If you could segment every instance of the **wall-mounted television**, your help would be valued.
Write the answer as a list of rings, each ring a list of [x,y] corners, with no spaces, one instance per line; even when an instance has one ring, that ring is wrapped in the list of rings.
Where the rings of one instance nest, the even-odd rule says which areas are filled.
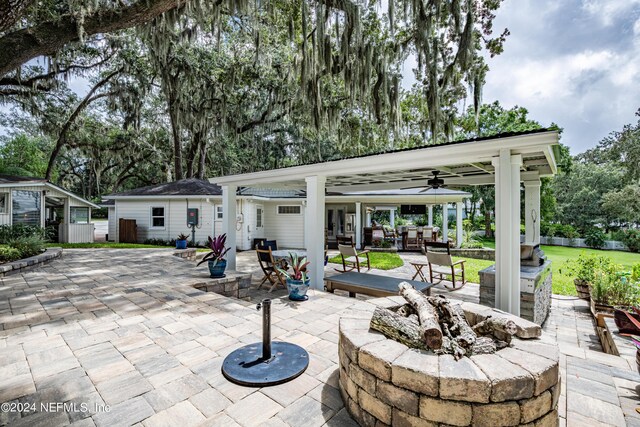
[[[426,214],[427,210],[426,205],[401,205],[400,208],[400,213],[403,215],[422,215]]]

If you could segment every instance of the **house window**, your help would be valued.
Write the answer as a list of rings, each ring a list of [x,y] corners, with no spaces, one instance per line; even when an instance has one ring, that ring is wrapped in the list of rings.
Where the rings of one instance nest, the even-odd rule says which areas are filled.
[[[260,228],[263,227],[263,208],[261,207],[257,207],[256,210],[256,228]]]
[[[0,193],[0,213],[8,213],[8,193]]]
[[[223,218],[223,207],[221,206],[216,206],[216,219],[218,220],[222,220]]]
[[[89,207],[70,207],[70,223],[77,224],[89,224]]]
[[[297,215],[301,214],[301,206],[299,205],[281,205],[277,206],[277,213],[280,215]]]
[[[165,207],[151,207],[151,228],[165,228]]]
[[[41,192],[36,191],[14,190],[12,193],[12,210],[13,224],[26,224],[40,226],[41,224]]]

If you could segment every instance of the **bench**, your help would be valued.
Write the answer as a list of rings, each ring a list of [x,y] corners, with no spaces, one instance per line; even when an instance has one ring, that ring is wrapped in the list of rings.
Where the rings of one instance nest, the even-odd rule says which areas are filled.
[[[398,295],[398,285],[402,282],[406,282],[412,285],[416,289],[428,295],[431,293],[430,288],[434,286],[433,284],[420,281],[410,280],[394,277],[366,273],[353,272],[349,272],[324,278],[325,284],[325,289],[332,294],[336,289],[341,290],[348,291],[350,297],[355,297],[357,293],[367,295],[374,297],[382,297]]]

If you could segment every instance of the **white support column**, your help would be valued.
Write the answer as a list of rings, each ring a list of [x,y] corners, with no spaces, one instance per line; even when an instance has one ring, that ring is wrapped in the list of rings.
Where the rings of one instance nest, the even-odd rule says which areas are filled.
[[[222,232],[227,234],[227,243],[231,248],[226,256],[227,262],[227,270],[236,270],[236,210],[236,195],[237,187],[230,185],[222,185],[222,207],[223,211]]]
[[[391,228],[395,228],[395,209],[390,209],[390,224]]]
[[[355,225],[354,223],[355,231],[355,244],[358,249],[361,247],[362,237],[362,215],[361,202],[355,202]]]
[[[366,215],[366,219],[365,221],[366,227],[371,227],[372,220],[371,219],[371,213],[367,208]]]
[[[462,216],[463,212],[462,213],[463,202],[459,201],[460,202],[456,202],[456,247],[459,248],[461,247],[463,236],[463,220]]]
[[[442,206],[443,227],[442,228],[442,242],[446,243],[448,240],[448,203],[443,203]]]
[[[496,230],[496,250],[495,307],[518,316],[520,315],[520,252],[519,248],[520,210],[520,168],[522,164],[522,157],[518,155],[512,155],[508,149],[501,149],[499,157],[494,157],[492,162],[495,168],[496,196],[496,208],[495,212]]]
[[[539,179],[535,180],[529,181],[524,181],[525,195],[525,210],[524,214],[525,224],[525,242],[529,243],[540,244],[540,193],[541,183]]]
[[[311,176],[305,178],[306,184],[307,206],[307,217],[305,223],[305,234],[307,237],[307,258],[310,263],[308,267],[308,275],[311,287],[318,289],[324,289],[324,256],[325,244],[324,240],[325,218],[325,189],[326,177],[322,176]]]
[[[428,210],[428,225],[429,227],[433,227],[433,205],[429,205],[427,206]]]

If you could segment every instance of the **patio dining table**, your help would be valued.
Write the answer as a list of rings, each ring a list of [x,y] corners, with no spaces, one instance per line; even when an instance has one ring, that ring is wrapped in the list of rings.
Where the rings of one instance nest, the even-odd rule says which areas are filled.
[[[303,249],[287,249],[285,250],[278,250],[272,251],[272,256],[273,254],[274,261],[287,260],[289,259],[290,254],[297,254],[298,258],[307,257],[307,251]]]

